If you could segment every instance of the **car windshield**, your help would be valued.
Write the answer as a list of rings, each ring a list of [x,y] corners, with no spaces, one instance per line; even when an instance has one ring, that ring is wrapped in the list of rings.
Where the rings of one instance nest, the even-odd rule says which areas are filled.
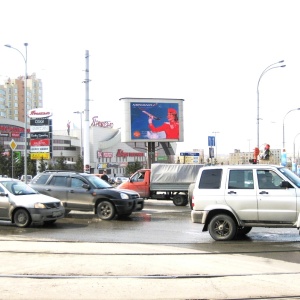
[[[16,181],[10,180],[12,181],[1,181],[0,184],[6,188],[9,192],[15,195],[23,195],[35,194],[39,193],[26,184],[20,181]]]
[[[282,168],[278,168],[279,171],[284,175],[299,188],[300,188],[300,180],[298,176],[288,169],[283,167]]]
[[[84,177],[96,188],[102,189],[107,188],[112,188],[112,186],[110,184],[96,176],[92,175]]]

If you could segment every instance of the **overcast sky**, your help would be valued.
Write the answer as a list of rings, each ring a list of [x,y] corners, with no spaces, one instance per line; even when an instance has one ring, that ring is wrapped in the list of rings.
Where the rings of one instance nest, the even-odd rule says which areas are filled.
[[[257,145],[257,87],[259,78],[266,67],[280,60],[285,60],[286,67],[273,69],[264,74],[259,84],[260,100],[260,147],[269,142],[272,148],[281,149],[283,145],[283,119],[285,127],[285,141],[287,152],[292,154],[295,140],[297,154],[300,146],[300,128],[299,123],[300,111],[293,111],[284,118],[287,112],[300,106],[300,53],[299,32],[300,28],[299,1],[254,0],[248,1],[236,0],[207,1],[171,0],[148,1],[136,0],[75,0],[71,1],[45,0],[15,0],[10,5],[2,6],[0,24],[0,84],[8,77],[16,77],[24,74],[24,60],[18,52],[3,46],[9,44],[25,53],[24,43],[28,42],[28,74],[36,73],[38,78],[42,79],[44,90],[44,107],[53,112],[54,129],[66,129],[68,120],[80,125],[80,117],[72,112],[85,108],[85,54],[86,49],[90,54],[90,118],[97,115],[99,120],[111,121],[119,128],[121,124],[121,107],[120,98],[129,97],[154,98],[184,98],[184,142],[178,144],[178,151],[189,151],[202,148],[208,155],[208,137],[216,133],[217,154],[232,152],[236,149],[251,151]]]

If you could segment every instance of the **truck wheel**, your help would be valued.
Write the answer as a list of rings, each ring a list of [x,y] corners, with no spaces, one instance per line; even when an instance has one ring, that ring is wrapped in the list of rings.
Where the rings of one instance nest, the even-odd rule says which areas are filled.
[[[110,220],[114,218],[116,214],[114,205],[111,202],[107,201],[103,201],[99,203],[96,210],[98,217],[103,220]]]
[[[238,229],[238,234],[246,235],[247,234],[252,230],[252,227],[241,227],[239,228]]]
[[[208,229],[211,236],[214,240],[219,241],[223,241],[232,240],[235,236],[237,232],[237,228],[236,224],[232,218],[230,216],[226,215],[215,215],[217,216],[213,217],[208,226]]]
[[[184,195],[183,195],[178,194],[173,197],[173,202],[175,206],[186,206],[188,203],[187,197]]]

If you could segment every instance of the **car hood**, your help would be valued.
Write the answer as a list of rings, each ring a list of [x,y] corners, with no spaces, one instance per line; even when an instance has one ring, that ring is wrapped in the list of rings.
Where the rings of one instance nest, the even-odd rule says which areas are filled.
[[[11,200],[18,204],[18,205],[22,205],[22,203],[25,205],[37,203],[38,202],[43,203],[56,202],[60,202],[60,200],[53,197],[41,194],[36,194],[20,195],[16,195],[10,194],[9,196]]]

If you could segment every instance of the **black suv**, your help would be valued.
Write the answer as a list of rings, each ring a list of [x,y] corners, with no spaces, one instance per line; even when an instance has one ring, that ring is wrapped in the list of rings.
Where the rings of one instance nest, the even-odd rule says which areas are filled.
[[[119,190],[114,188],[109,184],[103,180],[92,174],[71,172],[53,171],[45,171],[35,176],[31,181],[30,186],[39,192],[43,194],[51,196],[61,200],[65,208],[66,214],[68,214],[71,210],[82,211],[93,211],[101,220],[110,220],[118,216],[129,216],[134,211],[142,210],[144,206],[144,201],[137,192],[130,190]]]

